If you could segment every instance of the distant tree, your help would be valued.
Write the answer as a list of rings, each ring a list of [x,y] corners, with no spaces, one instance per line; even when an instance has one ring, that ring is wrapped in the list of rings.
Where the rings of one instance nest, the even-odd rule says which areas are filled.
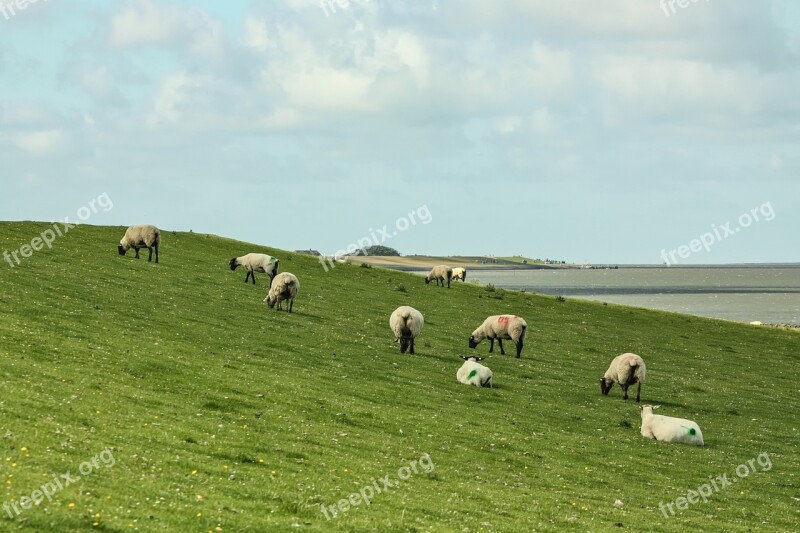
[[[353,255],[360,256],[366,255],[375,256],[400,256],[401,254],[396,250],[390,247],[379,245],[373,245],[365,248],[357,250]]]

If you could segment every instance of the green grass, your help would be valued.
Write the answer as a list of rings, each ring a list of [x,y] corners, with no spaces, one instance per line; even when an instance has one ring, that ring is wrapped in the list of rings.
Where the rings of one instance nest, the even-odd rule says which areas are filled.
[[[108,449],[114,459],[14,519],[0,509],[0,530],[205,531],[335,530],[350,531],[448,531],[619,530],[661,530],[796,531],[800,477],[797,374],[800,337],[794,332],[623,307],[455,284],[450,290],[425,284],[419,276],[341,263],[326,273],[315,258],[201,234],[162,232],[161,264],[116,255],[123,227],[78,227],[15,267],[0,263],[0,391],[0,479],[5,503],[29,495],[56,474],[77,473],[81,463]],[[603,398],[597,382],[612,358],[625,350],[641,354],[649,365],[642,401],[662,405],[662,414],[695,419],[703,430],[706,446],[667,445],[640,437],[637,404],[623,401],[618,387]],[[484,361],[494,371],[495,389],[468,388],[454,380],[463,353],[488,354],[487,342],[470,352],[466,339],[486,315],[511,312],[526,317],[530,333],[521,360],[495,353]],[[263,305],[267,277],[260,275],[256,286],[244,283],[245,272],[228,269],[230,257],[260,250],[281,258],[281,270],[296,273],[302,285],[291,316]],[[659,510],[659,502],[670,502],[718,475],[735,476],[735,468],[767,451],[773,469],[755,473],[668,519]],[[332,505],[387,474],[396,481],[398,469],[427,454],[435,467],[327,522],[319,504]],[[416,306],[427,319],[414,356],[401,356],[388,327],[389,313],[402,303]],[[0,250],[15,250],[46,229],[49,223],[0,223]]]

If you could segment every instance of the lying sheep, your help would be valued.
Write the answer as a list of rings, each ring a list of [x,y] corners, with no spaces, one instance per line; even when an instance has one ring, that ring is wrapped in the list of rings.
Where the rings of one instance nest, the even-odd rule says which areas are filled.
[[[400,306],[390,315],[390,327],[395,336],[395,342],[400,343],[401,354],[405,353],[407,349],[412,356],[415,352],[415,339],[419,334],[424,324],[424,319],[422,314],[414,308],[409,306]]]
[[[685,419],[653,414],[653,410],[659,408],[660,406],[645,405],[640,407],[642,420],[641,429],[641,435],[661,441],[691,444],[703,446],[704,442],[702,433],[698,424],[693,421]]]
[[[477,362],[484,359],[481,357],[475,357],[459,356],[465,361],[457,372],[457,380],[464,384],[485,387],[492,387],[492,380],[493,372],[487,367]]]
[[[232,258],[229,263],[231,270],[235,271],[238,266],[244,266],[247,272],[245,280],[245,284],[251,276],[252,278],[252,283],[255,284],[255,279],[254,272],[266,273],[270,278],[270,287],[274,278],[278,271],[279,263],[278,259],[269,255],[258,253],[249,253],[243,256]]]
[[[124,256],[129,248],[134,248],[136,253],[135,258],[139,260],[139,249],[147,247],[149,251],[148,261],[152,261],[153,250],[155,250],[156,259],[155,262],[159,262],[160,229],[152,225],[135,225],[129,227],[126,231],[118,246],[119,255]]]
[[[608,395],[615,382],[618,383],[623,391],[623,399],[628,400],[628,387],[637,383],[637,393],[636,402],[640,402],[640,390],[646,374],[646,367],[642,358],[636,354],[630,353],[625,353],[614,358],[604,376],[600,380],[601,391],[603,395]]]
[[[300,287],[299,280],[295,275],[288,272],[284,272],[275,276],[268,292],[267,297],[263,300],[272,308],[278,303],[278,310],[282,310],[282,302],[288,299],[287,310],[291,314],[293,307],[293,303]]]
[[[436,280],[437,286],[441,283],[441,286],[444,286],[445,279],[447,282],[447,287],[450,288],[450,283],[453,273],[453,269],[445,265],[438,265],[440,266],[435,266],[425,278],[425,283],[428,284],[433,280]]]
[[[489,338],[491,343],[489,353],[493,353],[494,340],[497,339],[501,350],[501,354],[506,355],[502,343],[502,339],[511,340],[516,344],[516,358],[520,357],[527,328],[527,322],[521,317],[510,315],[494,315],[487,318],[472,334],[469,339],[469,348],[475,348],[484,338]]]
[[[452,269],[452,278],[454,281],[457,280],[465,281],[467,270],[466,272],[466,268],[461,267],[457,267]]]

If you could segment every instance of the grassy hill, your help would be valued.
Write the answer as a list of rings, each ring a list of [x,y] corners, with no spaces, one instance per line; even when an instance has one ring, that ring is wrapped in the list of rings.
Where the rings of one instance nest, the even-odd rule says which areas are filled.
[[[496,290],[456,282],[450,290],[425,285],[417,275],[341,264],[326,273],[315,258],[202,234],[162,232],[161,264],[116,255],[123,228],[80,226],[14,267],[0,263],[0,476],[4,503],[15,503],[67,471],[74,479],[38,504],[17,513],[0,510],[0,530],[201,531],[286,531],[290,530],[407,531],[660,530],[795,531],[799,522],[798,377],[800,338],[796,333],[680,315]],[[662,404],[662,414],[695,419],[703,429],[706,447],[669,445],[640,437],[637,404],[623,401],[618,387],[603,398],[596,383],[612,358],[625,350],[641,354],[649,364],[642,402]],[[468,388],[454,379],[470,333],[487,315],[506,312],[523,315],[530,329],[521,360],[495,353],[485,361],[495,372],[495,389]],[[230,257],[259,250],[281,257],[281,270],[296,273],[302,286],[292,314],[280,313],[263,305],[267,278],[260,274],[257,286],[243,283],[245,273],[227,268]],[[402,303],[416,306],[427,319],[414,356],[400,355],[388,327],[389,312]],[[667,518],[658,508],[722,474],[737,482]],[[51,226],[43,223],[0,223],[0,250],[14,251]],[[369,487],[375,492],[369,505],[361,501],[328,520],[321,510]],[[767,471],[757,461],[747,477],[737,478],[736,468],[766,451],[772,467]],[[486,342],[475,351],[487,356]]]

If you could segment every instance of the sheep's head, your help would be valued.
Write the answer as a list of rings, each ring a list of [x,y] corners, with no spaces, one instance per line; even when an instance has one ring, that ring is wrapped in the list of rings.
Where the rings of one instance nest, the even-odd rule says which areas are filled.
[[[471,335],[469,339],[469,347],[474,349],[475,348],[476,348],[479,343],[478,339],[477,341],[474,335]]]
[[[642,416],[653,414],[654,409],[659,409],[660,405],[655,406],[651,405],[641,405],[640,408]]]
[[[462,356],[464,355],[460,356],[459,357],[466,361],[472,361],[476,362],[480,361],[484,359],[484,357],[468,356]]]
[[[127,249],[121,244],[119,244],[118,247],[118,251],[119,255],[124,256],[126,253]]]
[[[428,284],[429,284],[431,280],[430,277],[431,276],[426,276],[425,279],[425,283]]]
[[[266,301],[270,309],[274,308],[275,305],[277,301],[277,296],[271,294],[269,295],[268,295],[265,301]]]
[[[234,270],[234,272],[239,265],[236,258],[235,257],[231,259],[229,263],[231,270]]]
[[[600,378],[600,385],[601,391],[603,395],[608,395],[614,383],[613,380],[608,379],[604,378]]]

